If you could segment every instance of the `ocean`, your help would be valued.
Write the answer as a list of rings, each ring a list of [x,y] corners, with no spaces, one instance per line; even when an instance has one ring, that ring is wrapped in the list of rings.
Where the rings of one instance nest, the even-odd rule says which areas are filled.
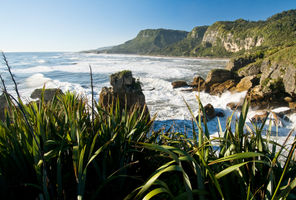
[[[184,80],[188,82],[192,81],[194,76],[199,75],[205,78],[207,74],[211,69],[218,68],[224,68],[227,62],[225,59],[200,59],[194,58],[160,57],[132,55],[106,54],[94,54],[55,52],[46,53],[36,52],[32,53],[5,53],[18,85],[19,91],[24,101],[31,102],[30,94],[37,88],[42,88],[45,83],[45,88],[59,88],[64,91],[72,91],[85,96],[90,99],[91,94],[90,83],[89,64],[92,68],[94,83],[95,98],[97,101],[102,87],[110,87],[109,76],[113,73],[123,70],[131,70],[135,78],[139,79],[142,84],[143,93],[145,94],[146,102],[152,116],[157,115],[154,125],[154,130],[163,129],[167,129],[173,126],[175,131],[180,131],[192,134],[192,117],[185,103],[187,101],[195,116],[198,111],[198,104],[196,100],[197,92],[185,92],[184,88],[174,89],[172,87],[171,82],[177,80]],[[227,92],[219,96],[213,96],[201,91],[200,96],[203,105],[210,103],[217,109],[225,113],[225,117],[219,118],[223,129],[225,129],[226,120],[233,112],[225,106],[230,102],[237,102],[243,99],[246,93],[245,92],[233,94]],[[290,130],[296,126],[296,114],[289,116],[290,121],[285,121],[284,125],[278,128],[273,127],[273,134],[275,140],[283,141]],[[14,94],[14,87],[3,62],[0,68],[0,72],[5,81],[8,91]],[[208,127],[211,135],[218,135],[218,119],[216,118],[208,122]],[[249,110],[248,119],[252,118],[258,111]],[[234,114],[234,120],[240,116],[238,112]],[[252,123],[248,120],[247,123],[252,128]],[[279,108],[276,110],[284,110],[288,108]]]

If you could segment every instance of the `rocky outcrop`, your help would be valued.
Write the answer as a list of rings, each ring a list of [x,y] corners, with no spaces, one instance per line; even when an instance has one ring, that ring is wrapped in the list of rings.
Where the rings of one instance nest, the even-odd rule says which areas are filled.
[[[269,114],[269,112],[265,111],[262,112],[262,113],[254,115],[251,119],[251,122],[254,123],[263,123],[267,118]]]
[[[232,72],[228,70],[222,69],[213,69],[215,70],[211,70],[208,74],[205,83],[205,92],[207,92],[213,95],[220,94],[231,88],[235,86],[236,80],[236,75]]]
[[[173,89],[183,87],[189,86],[188,85],[186,81],[179,80],[181,81],[175,81],[171,83],[173,88]]]
[[[193,82],[189,85],[192,87],[192,91],[196,91],[199,92],[204,90],[205,88],[205,80],[200,76],[196,76],[193,78]]]
[[[229,104],[228,102],[226,106],[232,110],[241,110],[243,102],[230,102]]]
[[[236,78],[236,75],[232,72],[228,70],[224,69],[213,69],[215,70],[211,70],[208,74],[205,83],[207,86],[208,87],[216,83],[222,83],[228,80],[232,80]]]
[[[286,123],[287,122],[291,122],[287,116],[285,115],[290,111],[288,110],[284,112],[286,113],[280,112],[276,112],[270,111],[262,110],[257,112],[260,112],[251,117],[250,121],[255,124],[262,123],[266,120],[270,120],[273,124],[274,126],[285,127]]]
[[[261,72],[260,70],[262,62],[262,59],[259,60],[253,63],[251,63],[244,67],[240,68],[237,72],[240,77],[256,75],[260,74]]]
[[[193,82],[191,84],[192,87],[198,87],[202,85],[205,81],[201,76],[196,76],[193,78]]]
[[[236,81],[231,79],[229,80],[228,80],[222,83],[216,83],[208,87],[206,87],[206,92],[210,93],[212,95],[220,95],[228,90],[232,90],[232,88],[234,88],[236,84]]]
[[[287,93],[292,96],[296,98],[296,67],[292,65],[287,65],[283,63],[275,62],[268,59],[262,63],[261,68],[262,74],[260,79],[260,83],[262,87],[262,90],[266,93]]]
[[[259,80],[255,75],[253,76],[247,76],[241,79],[239,83],[237,84],[236,89],[237,92],[240,92],[249,90],[255,86],[259,84]]]
[[[286,92],[292,96],[294,96],[296,99],[296,67],[292,65],[288,65],[290,66],[287,66],[285,72],[283,76],[283,83],[285,88],[285,92]]]
[[[231,59],[228,63],[226,67],[226,69],[231,71],[235,72],[242,68],[246,67],[248,64],[256,62],[258,59],[258,61],[265,56],[264,55],[263,53],[255,53],[257,54],[245,55],[240,57],[234,58]]]
[[[63,94],[62,90],[55,88],[49,88],[44,90],[44,101],[47,102],[51,100],[52,100],[55,95]],[[31,95],[30,97],[33,99],[41,99],[42,91],[44,89],[39,88],[41,89],[35,89]]]
[[[121,110],[125,109],[125,107],[129,110],[133,108],[134,106],[138,106],[142,110],[145,106],[145,111],[148,116],[149,112],[147,107],[146,106],[145,97],[142,91],[142,89],[139,81],[135,80],[136,79],[132,77],[132,72],[130,71],[121,71],[110,76],[110,83],[112,87],[106,87],[102,88],[99,99],[99,104],[102,108],[106,108],[112,106],[110,105],[114,105],[118,98],[120,109]]]

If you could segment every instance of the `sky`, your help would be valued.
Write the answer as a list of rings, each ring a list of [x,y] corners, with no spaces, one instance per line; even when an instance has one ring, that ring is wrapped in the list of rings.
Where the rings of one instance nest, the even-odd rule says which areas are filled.
[[[291,9],[296,9],[296,0],[0,0],[0,50],[6,52],[23,52],[52,51],[76,51],[92,49],[120,44],[135,37],[140,30],[151,28],[163,28],[190,31],[194,26],[211,25],[216,21],[233,20],[241,18],[248,20],[264,20],[274,14]]]

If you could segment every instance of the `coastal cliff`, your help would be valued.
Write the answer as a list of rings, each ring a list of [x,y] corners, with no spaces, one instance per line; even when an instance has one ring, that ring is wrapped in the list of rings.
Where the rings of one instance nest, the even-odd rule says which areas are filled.
[[[218,21],[209,26],[199,26],[195,27],[189,32],[176,30],[160,29],[148,29],[140,31],[134,39],[128,41],[123,44],[106,49],[92,51],[98,53],[119,53],[130,54],[153,55],[180,56],[207,57],[230,57],[242,55],[248,52],[254,52],[260,50],[266,51],[272,49],[282,46],[294,44],[296,40],[296,25],[296,10],[289,10],[272,16],[264,21],[251,21],[240,19],[233,21]]]

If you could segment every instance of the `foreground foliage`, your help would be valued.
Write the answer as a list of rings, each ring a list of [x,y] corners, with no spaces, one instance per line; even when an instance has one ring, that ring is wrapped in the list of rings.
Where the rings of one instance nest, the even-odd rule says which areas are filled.
[[[6,95],[9,105],[5,122],[0,122],[0,194],[3,199],[134,199],[267,199],[292,199],[296,197],[296,166],[293,158],[296,142],[291,145],[281,145],[269,140],[269,131],[266,137],[262,137],[263,131],[263,126],[248,127],[245,123],[249,104],[246,100],[239,118],[236,122],[235,130],[231,130],[232,119],[229,118],[226,129],[223,133],[220,125],[220,137],[210,138],[205,121],[203,127],[201,119],[191,124],[198,129],[191,138],[183,133],[174,132],[152,131],[153,120],[136,107],[130,110],[119,110],[119,102],[103,110],[97,104],[93,108],[89,107],[85,99],[72,93],[55,96],[49,103],[43,100],[26,105],[20,101],[15,101]],[[199,98],[200,112],[205,112]],[[282,153],[288,151],[287,155]]]

